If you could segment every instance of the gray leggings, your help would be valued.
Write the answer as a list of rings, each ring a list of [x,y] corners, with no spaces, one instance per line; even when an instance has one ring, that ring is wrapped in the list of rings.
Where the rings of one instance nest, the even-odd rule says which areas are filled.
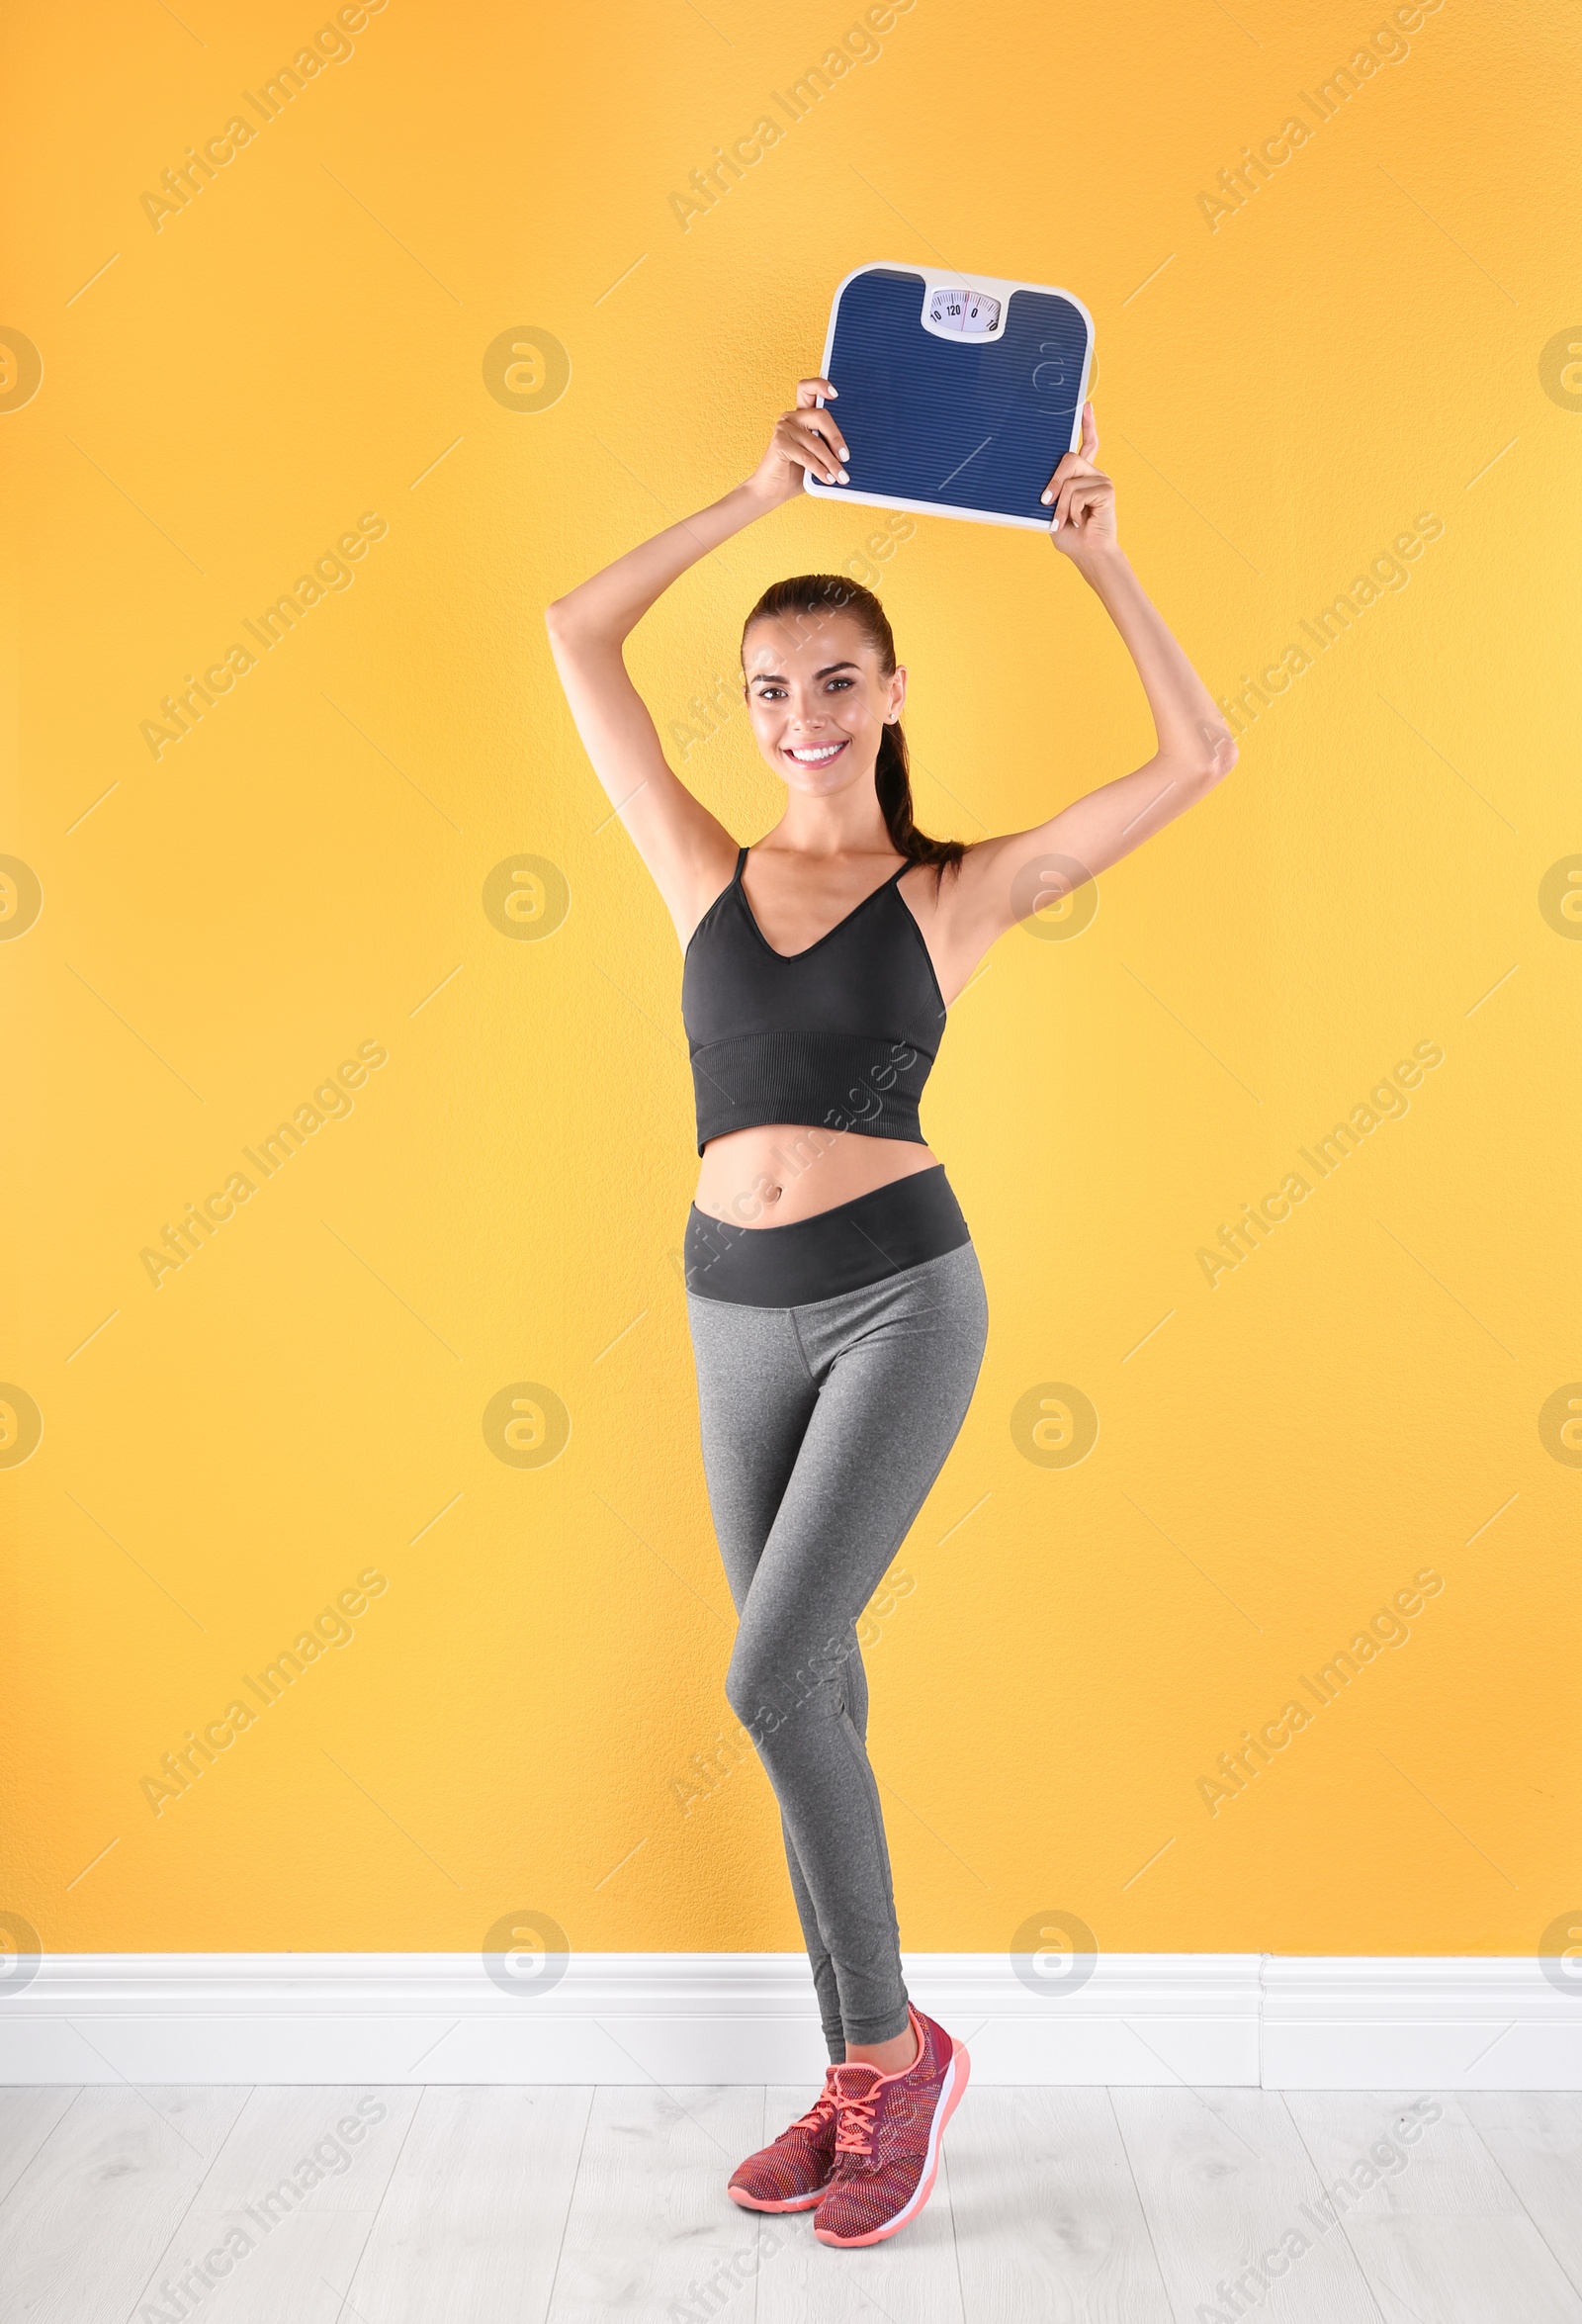
[[[758,1751],[780,1806],[787,1860],[832,2060],[844,2059],[846,2042],[879,2043],[904,2032],[910,2020],[882,1811],[866,1748],[867,1685],[854,1628],[935,1481],[966,1414],[986,1347],[988,1312],[980,1267],[970,1242],[865,1287],[794,1306],[755,1306],[689,1295],[687,1304],[698,1378],[703,1456],[711,1510],[740,1625],[725,1689]]]

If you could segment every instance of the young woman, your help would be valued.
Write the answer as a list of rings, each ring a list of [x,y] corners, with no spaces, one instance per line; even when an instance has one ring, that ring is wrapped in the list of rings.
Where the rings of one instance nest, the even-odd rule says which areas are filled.
[[[747,617],[742,651],[747,705],[759,754],[787,787],[784,814],[757,844],[742,847],[673,774],[623,663],[623,640],[682,573],[741,529],[801,494],[804,473],[843,484],[848,453],[831,381],[807,379],[752,475],[712,505],[635,549],[548,608],[552,649],[585,750],[671,914],[684,952],[682,1011],[693,1066],[701,1172],[683,1245],[709,1501],[740,1624],[725,1692],[757,1747],[780,1807],[787,1860],[832,2061],[821,2096],[796,2124],[735,2171],[727,2191],[746,2208],[815,2211],[818,2238],[839,2246],[876,2243],[914,2218],[931,2191],[942,2130],[966,2087],[967,2050],[907,1998],[880,1799],[865,1747],[868,1694],[854,1628],[939,1474],[972,1397],[988,1331],[983,1280],[962,1213],[918,1124],[918,1102],[953,1002],[993,943],[1018,920],[1122,857],[1211,790],[1237,759],[1223,720],[1117,546],[1112,482],[1098,470],[1094,410],[1050,479],[1051,540],[1095,590],[1133,656],[1159,746],[1147,763],[1026,830],[964,847],[916,830],[901,720],[908,685],[882,606],[865,588],[826,575],[771,586]]]

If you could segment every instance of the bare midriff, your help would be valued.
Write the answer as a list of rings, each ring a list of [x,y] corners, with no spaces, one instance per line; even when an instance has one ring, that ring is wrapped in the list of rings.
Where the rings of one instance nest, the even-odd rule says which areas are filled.
[[[887,1184],[936,1166],[937,1159],[926,1145],[805,1125],[772,1124],[732,1132],[707,1143],[694,1203],[705,1215],[747,1228],[790,1224],[842,1205]]]

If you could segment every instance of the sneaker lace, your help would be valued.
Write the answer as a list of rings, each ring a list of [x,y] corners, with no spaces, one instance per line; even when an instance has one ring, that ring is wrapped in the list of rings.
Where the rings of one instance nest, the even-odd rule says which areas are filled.
[[[827,2128],[835,2110],[835,2102],[832,2093],[827,2088],[805,2113],[791,2127],[795,2129],[806,2129],[812,2132],[819,2132]]]
[[[835,2153],[867,2157],[872,2153],[871,2134],[874,2126],[875,2095],[866,2098],[846,2097],[839,2101]]]

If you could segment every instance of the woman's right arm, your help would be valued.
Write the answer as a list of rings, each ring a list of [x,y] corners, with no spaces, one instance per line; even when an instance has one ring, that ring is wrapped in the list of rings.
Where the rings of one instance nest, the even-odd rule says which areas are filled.
[[[718,501],[641,545],[547,607],[546,620],[554,659],[580,738],[596,772],[669,910],[683,946],[707,906],[727,883],[735,866],[738,845],[666,764],[656,728],[625,668],[622,645],[636,624],[680,575],[743,528],[801,492],[805,468],[827,483],[840,479],[845,441],[832,414],[815,406],[815,398],[835,395],[828,380],[799,382],[797,407],[779,418],[766,453],[751,477]]]

